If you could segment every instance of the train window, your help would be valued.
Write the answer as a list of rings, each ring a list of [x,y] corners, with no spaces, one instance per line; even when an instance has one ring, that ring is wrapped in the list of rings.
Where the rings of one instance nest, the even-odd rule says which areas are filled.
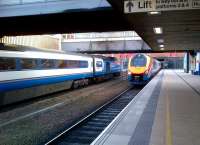
[[[88,66],[88,62],[87,61],[83,61],[71,60],[59,60],[55,61],[57,62],[57,67],[60,68],[87,68]]]
[[[157,67],[157,64],[155,60],[153,62],[153,66],[156,67]]]
[[[96,67],[102,67],[102,62],[101,61],[97,61],[96,63]]]
[[[146,57],[143,55],[136,55],[131,61],[131,66],[141,67],[146,66]]]
[[[66,66],[65,60],[56,60],[56,67],[59,68],[65,68]]]
[[[66,60],[67,68],[79,68],[80,66],[79,61],[71,60]]]
[[[88,66],[88,62],[86,61],[80,61],[80,68],[87,68]]]
[[[16,65],[15,58],[0,58],[0,71],[4,71],[15,70],[16,69]]]
[[[36,69],[37,67],[37,60],[35,59],[31,59],[23,58],[21,59],[20,60],[21,68],[24,69]]]
[[[50,59],[42,59],[41,62],[41,68],[44,68],[42,69],[47,68],[54,68],[55,66],[54,60]]]

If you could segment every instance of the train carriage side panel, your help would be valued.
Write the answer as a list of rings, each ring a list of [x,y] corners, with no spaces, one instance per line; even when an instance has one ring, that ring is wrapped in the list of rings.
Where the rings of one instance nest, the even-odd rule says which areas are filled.
[[[1,51],[0,54],[1,64],[4,64],[1,62],[9,62],[5,65],[1,65],[0,70],[0,106],[23,100],[24,100],[51,93],[59,91],[70,88],[72,84],[73,80],[93,77],[93,73],[92,58],[84,56],[67,54],[58,54],[35,52],[15,52]],[[49,65],[42,65],[41,62],[44,60],[53,60],[53,65],[56,61],[58,63],[62,62],[66,65],[62,65],[46,67],[44,67]],[[17,66],[20,60],[24,60],[24,65],[21,61],[21,67]],[[40,60],[40,67],[35,66],[39,64],[37,60]],[[29,63],[33,60],[38,63]]]
[[[122,70],[122,68],[118,61],[114,58],[113,59],[110,64],[111,73],[115,76],[120,76],[120,74]]]

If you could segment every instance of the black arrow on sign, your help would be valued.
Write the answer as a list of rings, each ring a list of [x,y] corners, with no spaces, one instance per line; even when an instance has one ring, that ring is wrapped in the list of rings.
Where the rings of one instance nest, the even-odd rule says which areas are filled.
[[[129,0],[127,4],[126,3],[126,7],[128,7],[130,13],[132,9],[133,6],[134,8],[134,5],[132,1],[130,0]]]

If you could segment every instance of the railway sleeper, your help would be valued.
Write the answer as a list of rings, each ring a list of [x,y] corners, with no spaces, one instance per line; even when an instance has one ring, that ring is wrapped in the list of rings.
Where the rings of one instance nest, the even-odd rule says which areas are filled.
[[[102,113],[100,114],[102,115],[115,116],[116,116],[118,112],[104,112]]]
[[[109,122],[111,120],[107,118],[93,118],[92,121],[98,121],[105,122]]]
[[[100,132],[88,130],[79,130],[79,129],[75,131],[71,133],[70,132],[70,136],[86,136],[95,137],[101,132],[99,131]]]
[[[105,119],[104,118],[106,119],[107,118],[112,118],[114,116],[110,115],[107,115],[99,114],[94,117],[99,118]]]
[[[84,124],[83,129],[94,131],[101,131],[105,128],[104,127],[94,126],[89,125],[85,125]]]
[[[93,137],[85,136],[69,136],[65,138],[64,141],[68,143],[68,142],[71,143],[89,143],[93,141],[94,140]]]
[[[102,127],[106,126],[110,123],[108,122],[109,123],[101,122],[97,122],[91,121],[87,123],[89,124],[87,125],[90,125]]]

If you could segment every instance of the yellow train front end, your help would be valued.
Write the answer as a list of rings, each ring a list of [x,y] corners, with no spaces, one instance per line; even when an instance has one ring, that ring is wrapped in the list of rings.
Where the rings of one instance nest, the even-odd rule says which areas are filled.
[[[143,54],[138,54],[129,59],[128,70],[128,80],[129,80],[131,84],[136,85],[141,85],[146,83],[150,80],[151,76],[151,72],[149,71],[151,71],[153,59],[147,55]]]

